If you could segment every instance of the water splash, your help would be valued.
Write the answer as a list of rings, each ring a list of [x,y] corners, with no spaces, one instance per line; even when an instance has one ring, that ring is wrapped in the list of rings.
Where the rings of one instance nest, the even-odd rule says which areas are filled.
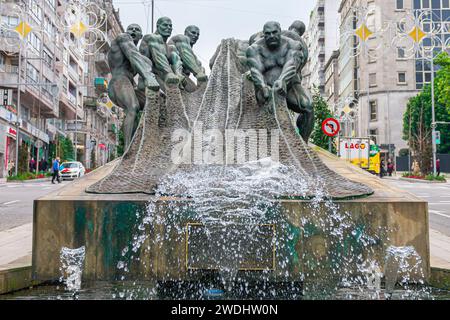
[[[83,269],[85,258],[85,246],[76,249],[72,249],[64,247],[61,249],[60,256],[60,271],[61,273],[60,282],[64,283],[66,290],[75,293],[81,289],[82,277]]]

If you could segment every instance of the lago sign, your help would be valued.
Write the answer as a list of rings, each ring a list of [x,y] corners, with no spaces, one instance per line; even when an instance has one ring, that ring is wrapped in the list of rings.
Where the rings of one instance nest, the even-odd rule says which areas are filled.
[[[367,138],[341,138],[339,141],[339,153],[340,157],[352,163],[353,164],[365,169],[369,169],[370,163],[370,140]]]

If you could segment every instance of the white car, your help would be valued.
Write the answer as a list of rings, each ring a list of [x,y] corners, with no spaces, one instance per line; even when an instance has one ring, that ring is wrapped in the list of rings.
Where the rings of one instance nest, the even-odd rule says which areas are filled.
[[[63,180],[68,179],[72,179],[79,178],[85,175],[85,169],[82,163],[78,162],[65,162],[61,165],[60,169],[60,173],[61,177]]]

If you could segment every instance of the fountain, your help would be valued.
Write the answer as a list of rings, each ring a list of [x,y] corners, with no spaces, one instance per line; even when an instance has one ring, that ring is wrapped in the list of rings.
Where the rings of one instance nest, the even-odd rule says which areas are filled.
[[[381,278],[386,274],[387,295],[392,295],[398,272],[394,247],[413,247],[416,256],[421,258],[408,274],[407,283],[425,283],[429,276],[429,257],[427,204],[411,195],[388,187],[374,177],[320,150],[314,150],[296,133],[285,99],[273,91],[270,103],[265,107],[258,106],[254,87],[239,57],[237,39],[223,40],[219,49],[209,81],[192,93],[182,91],[177,87],[167,87],[164,96],[149,90],[145,93],[147,101],[140,124],[124,157],[94,172],[70,186],[35,202],[33,258],[33,278],[43,282],[59,279],[59,255],[62,247],[85,247],[83,281],[119,283],[125,287],[114,289],[113,297],[130,299],[171,297],[180,299],[253,298],[267,299],[330,298],[347,298],[355,295],[347,290],[363,291],[370,298],[381,298]]]

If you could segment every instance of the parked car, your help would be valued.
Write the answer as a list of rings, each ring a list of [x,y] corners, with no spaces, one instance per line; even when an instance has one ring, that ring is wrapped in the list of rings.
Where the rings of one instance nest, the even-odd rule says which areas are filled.
[[[60,175],[63,180],[68,179],[72,179],[79,178],[85,175],[85,171],[86,171],[82,163],[78,162],[64,162],[61,166]]]

